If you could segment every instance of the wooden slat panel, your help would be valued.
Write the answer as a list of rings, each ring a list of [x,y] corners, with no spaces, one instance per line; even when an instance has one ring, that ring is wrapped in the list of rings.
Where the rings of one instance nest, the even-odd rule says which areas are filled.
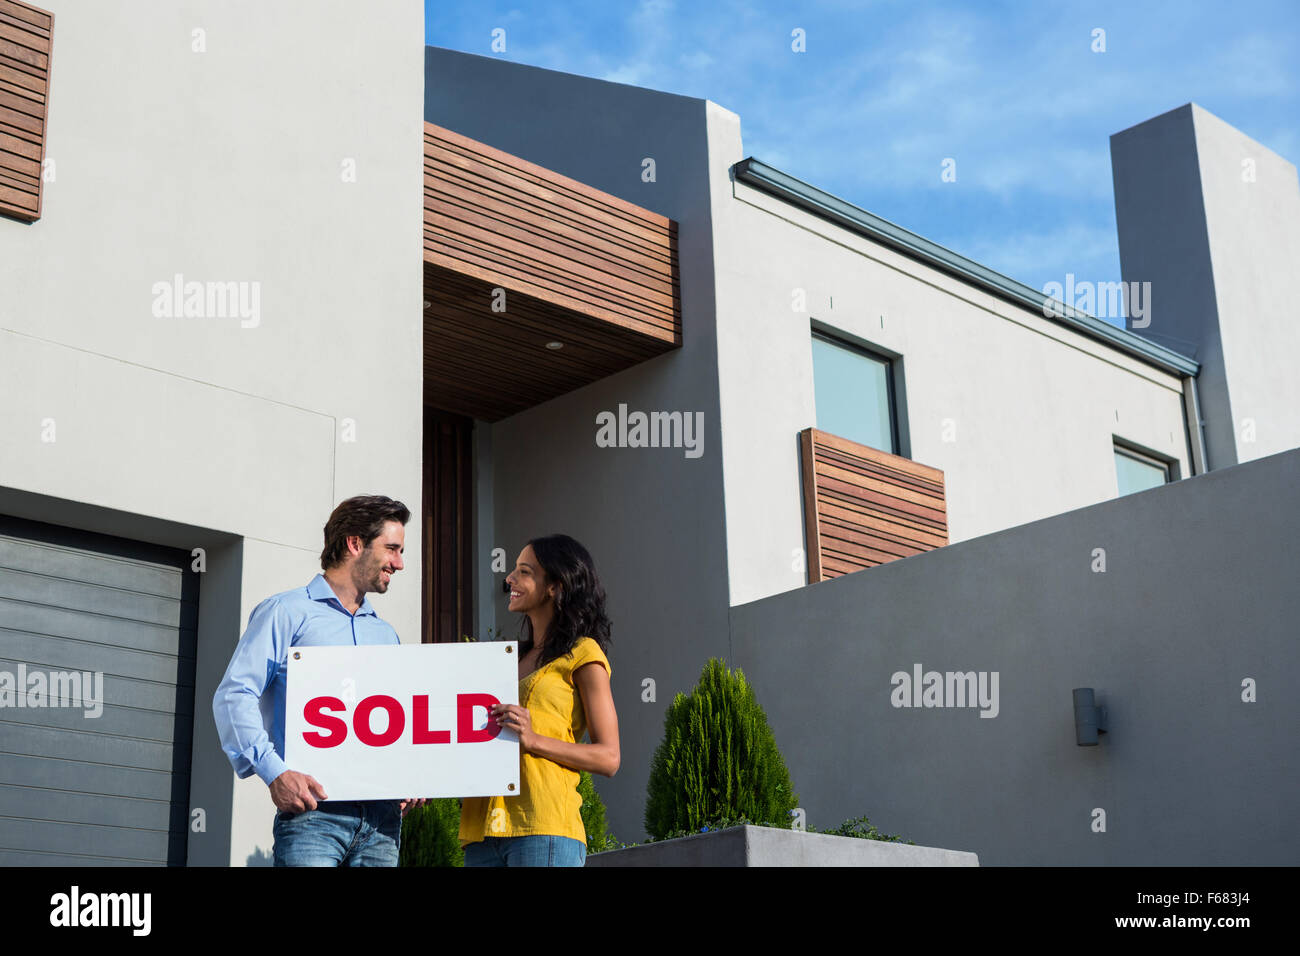
[[[36,178],[6,168],[0,167],[0,185],[30,194],[35,196],[39,189],[39,184]]]
[[[865,506],[868,510],[883,512],[904,521],[909,521],[923,527],[941,527],[943,523],[943,512],[935,509],[914,505],[892,496],[850,484],[829,479],[819,475],[817,479],[822,498],[826,500],[840,502],[853,506]]]
[[[901,528],[909,528],[917,532],[926,532],[943,536],[946,531],[942,523],[898,509],[886,500],[866,494],[856,497],[834,492],[821,488],[818,493],[822,508],[821,515],[828,517],[833,516],[851,525],[860,526],[869,521],[888,522]]]
[[[425,264],[425,404],[481,420],[496,421],[681,346],[681,298],[676,257],[677,227],[673,220],[442,127],[425,124],[424,260]],[[491,312],[494,289],[506,290],[506,312]],[[548,350],[546,344],[561,341],[564,349]]]
[[[512,256],[508,244],[497,250],[497,259],[490,263],[477,254],[470,242],[460,239],[446,238],[436,250],[426,247],[425,261],[481,280],[489,285],[524,293],[570,310],[597,318],[606,323],[670,343],[673,327],[654,321],[653,315],[639,308],[635,301],[627,298],[621,305],[600,295],[600,290],[590,285],[585,288],[571,281],[567,282],[562,270],[552,264],[549,275],[538,275],[536,262]]]
[[[530,238],[545,234],[550,246],[567,248],[602,260],[605,268],[621,273],[626,278],[665,294],[660,308],[671,312],[671,227],[647,242],[645,227],[622,220],[611,221],[592,214],[589,206],[574,203],[567,206],[543,196],[531,196],[519,188],[519,184],[501,185],[467,177],[459,169],[427,162],[426,198],[428,207],[452,208],[459,211],[480,210],[492,216],[496,223],[522,223],[519,235]]]
[[[38,161],[4,150],[3,144],[0,144],[0,168],[4,168],[21,175],[23,178],[34,179],[40,176],[40,165]]]
[[[11,61],[25,65],[35,70],[44,71],[48,68],[48,55],[21,43],[15,42],[0,36],[0,56]]]
[[[36,75],[11,65],[5,61],[0,61],[0,87],[7,83],[15,88],[15,93],[19,90],[27,91],[24,95],[43,100],[47,87],[45,74]]]
[[[48,34],[53,31],[53,15],[48,12],[15,0],[0,0],[0,13],[14,19],[28,23]]]
[[[942,499],[934,494],[920,491],[905,483],[871,475],[848,467],[842,467],[839,463],[820,456],[817,462],[817,475],[826,479],[830,487],[844,486],[878,492],[888,497],[898,498],[903,502],[932,510],[937,506],[942,507]]]
[[[33,143],[27,139],[5,133],[0,131],[0,149],[28,159],[36,163],[38,169],[41,158],[42,150],[40,145]]]
[[[516,156],[500,162],[487,152],[491,148],[464,138],[456,144],[429,134],[426,138],[425,166],[428,173],[427,187],[435,191],[440,184],[450,184],[453,195],[468,191],[491,197],[549,219],[576,224],[582,227],[577,237],[610,238],[631,244],[635,251],[661,263],[670,261],[672,222],[632,206],[617,206],[621,201],[537,166],[541,173],[531,173]],[[636,266],[636,260],[628,259],[628,265]]]
[[[929,548],[943,547],[947,542],[946,535],[940,531],[928,529],[913,522],[897,520],[891,522],[890,533],[897,538]],[[866,511],[859,509],[838,507],[834,500],[827,499],[822,501],[819,514],[823,523],[829,528],[856,529],[861,528]]]
[[[53,14],[14,0],[0,0],[0,214],[29,222],[38,219],[41,213],[41,169],[44,158],[48,102],[50,54],[52,48]]]
[[[6,12],[0,6],[0,24],[6,24],[12,27],[49,39],[49,31],[46,27],[35,24]]]
[[[815,455],[812,429],[806,429],[799,434],[800,453],[803,482],[806,548],[808,564],[808,583],[814,583],[825,578],[820,539],[820,527],[819,516],[822,509],[815,478]]]
[[[578,203],[589,207],[595,217],[647,227],[646,235],[650,236],[669,221],[665,218],[627,201],[593,188],[585,184],[450,130],[425,123],[426,139],[469,158],[473,167],[487,170],[508,171],[511,183],[517,180],[529,184],[529,192],[546,197],[564,195],[574,197]]]
[[[17,26],[18,21],[14,18],[7,19],[0,15],[0,40],[6,41],[25,48],[47,57],[50,49],[49,36],[44,32],[28,25]]]
[[[548,222],[535,219],[522,224],[508,206],[491,204],[487,197],[462,196],[452,199],[434,195],[434,205],[425,212],[425,227],[440,236],[445,243],[452,236],[460,240],[455,246],[468,251],[467,258],[490,270],[495,263],[528,266],[533,273],[538,259],[549,261],[551,272],[534,275],[536,284],[553,286],[558,293],[589,300],[595,307],[631,309],[641,314],[647,323],[664,325],[671,335],[673,296],[671,285],[635,266],[621,261],[598,241],[577,245],[567,233],[571,228],[560,229]],[[437,245],[429,251],[437,255]]]
[[[943,472],[809,427],[799,434],[810,584],[944,546],[948,542]]]
[[[875,462],[889,468],[942,484],[943,478],[942,471],[909,459],[902,458],[823,431],[814,430],[816,442],[867,462]]]
[[[42,136],[42,124],[40,119],[17,111],[11,111],[0,117],[0,134],[13,136],[31,142],[40,143]]]
[[[931,480],[875,460],[860,457],[843,452],[832,446],[821,443],[817,447],[819,460],[835,464],[842,468],[860,475],[886,479],[904,487],[908,487],[933,496],[942,496],[942,482]]]
[[[906,551],[902,553],[892,548],[870,548],[828,540],[823,543],[824,560],[838,560],[855,565],[860,569],[875,566],[920,552],[916,551]]]
[[[0,180],[0,213],[16,215],[17,210],[27,210],[34,214],[37,208],[36,194],[10,187]],[[6,213],[6,210],[14,210],[14,213]]]
[[[495,233],[475,230],[471,225],[459,224],[456,232],[446,232],[436,241],[425,240],[425,261],[461,272],[493,285],[524,292],[567,309],[598,318],[607,323],[643,333],[667,342],[673,341],[675,330],[671,320],[647,307],[625,287],[620,294],[610,295],[610,286],[578,281],[554,255],[542,266],[536,258],[520,254],[524,249]],[[426,213],[426,230],[455,220],[441,219],[437,213]]]
[[[681,316],[676,224],[665,217],[454,132],[425,123],[425,224],[425,404],[493,422],[681,346]],[[507,313],[492,313],[493,289],[505,289]],[[564,343],[559,351],[544,348],[552,340]]]
[[[44,112],[44,99],[35,98],[27,91],[14,86],[7,87],[0,82],[0,115],[4,115],[7,121],[17,125],[18,119],[24,116],[34,117],[39,120],[43,120]]]

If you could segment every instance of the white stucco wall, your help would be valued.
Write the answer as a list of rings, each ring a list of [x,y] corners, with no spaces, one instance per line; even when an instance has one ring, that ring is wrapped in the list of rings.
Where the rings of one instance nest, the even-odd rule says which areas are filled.
[[[1300,383],[1285,357],[1300,349],[1300,307],[1291,280],[1300,264],[1300,186],[1295,165],[1197,105],[1190,104],[1218,318],[1220,340],[1230,396],[1237,462],[1246,462],[1300,446]]]
[[[0,218],[0,373],[7,414],[0,416],[0,486],[243,536],[239,621],[266,595],[306,583],[317,570],[322,528],[333,504],[355,493],[381,493],[405,500],[415,514],[407,530],[407,570],[375,605],[406,640],[419,640],[420,594],[418,575],[422,382],[421,339],[423,11],[420,0],[382,0],[364,5],[325,0],[263,2],[44,0],[55,19],[47,144],[55,178],[45,185],[43,217],[31,226]],[[261,313],[252,318],[156,318],[154,283],[187,280],[257,283]],[[201,625],[194,750],[196,780],[223,758],[211,725],[210,698],[239,633],[204,633]],[[230,829],[229,860],[237,865],[270,850],[271,802],[256,779],[239,786]],[[351,418],[356,440],[342,440]]]
[[[900,389],[900,430],[906,429],[911,458],[944,471],[950,544],[1114,498],[1117,493],[1113,447],[1117,436],[1177,460],[1182,477],[1190,475],[1180,379],[899,254],[729,177],[729,167],[744,157],[738,116],[710,102],[708,114],[717,293],[719,373],[731,604],[735,605],[801,586],[807,581],[797,432],[816,423],[811,345],[812,323],[901,358],[906,397]],[[807,312],[795,312],[791,306],[796,288],[806,293]]]

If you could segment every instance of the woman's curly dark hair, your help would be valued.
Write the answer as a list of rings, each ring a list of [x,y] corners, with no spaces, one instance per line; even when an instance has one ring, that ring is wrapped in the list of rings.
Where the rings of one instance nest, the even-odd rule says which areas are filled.
[[[556,534],[532,539],[528,541],[549,582],[559,585],[555,600],[555,614],[548,627],[544,646],[537,664],[538,668],[561,656],[570,654],[573,646],[583,637],[591,637],[607,655],[611,640],[611,623],[605,611],[606,594],[599,580],[590,554],[578,541],[566,535]],[[534,641],[531,619],[525,614],[521,626],[520,655],[532,649]]]

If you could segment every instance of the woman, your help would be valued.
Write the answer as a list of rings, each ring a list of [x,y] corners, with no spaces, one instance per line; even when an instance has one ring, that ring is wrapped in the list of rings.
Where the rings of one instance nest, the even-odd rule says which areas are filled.
[[[503,704],[492,708],[492,716],[502,728],[517,733],[521,752],[520,795],[463,799],[459,836],[467,866],[583,866],[587,850],[578,794],[579,770],[612,777],[620,763],[617,717],[610,689],[610,667],[606,654],[610,641],[610,623],[604,610],[605,594],[586,548],[565,534],[532,539],[519,554],[514,571],[505,579],[510,594],[509,609],[525,615],[519,647],[519,705]],[[580,743],[585,732],[591,743]]]

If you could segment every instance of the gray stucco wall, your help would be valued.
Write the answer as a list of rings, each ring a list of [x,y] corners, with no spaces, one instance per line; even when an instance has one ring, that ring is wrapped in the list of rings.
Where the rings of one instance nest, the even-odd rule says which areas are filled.
[[[235,780],[212,727],[210,700],[251,609],[268,594],[306,583],[318,571],[322,527],[334,503],[354,493],[386,493],[417,509],[407,532],[408,557],[419,553],[422,370],[421,353],[422,129],[420,120],[423,10],[420,0],[381,0],[364,7],[338,1],[140,0],[129,5],[88,0],[43,0],[55,17],[47,147],[55,178],[45,184],[43,217],[31,226],[0,217],[0,508],[14,514],[185,548],[207,547],[208,570],[201,587],[191,804],[208,810],[208,832],[190,839],[191,863],[239,864],[269,860],[273,806],[260,779]],[[154,315],[154,283],[190,281],[258,283],[259,314],[169,318]],[[420,586],[415,564],[375,606],[406,640],[419,640]]]
[[[528,538],[558,532],[572,535],[590,549],[609,596],[608,609],[613,622],[612,685],[620,725],[622,766],[614,778],[596,778],[612,832],[626,840],[641,838],[649,759],[661,736],[664,710],[675,694],[693,686],[706,659],[727,654],[727,578],[713,304],[712,250],[705,102],[433,47],[426,49],[425,119],[583,182],[678,221],[683,347],[492,425],[491,432],[493,523],[489,541],[480,539],[477,574],[490,576],[496,624],[513,638],[520,619],[508,613],[499,585],[505,575],[490,572],[491,548],[504,547],[509,568]],[[597,412],[616,411],[622,402],[632,410],[704,413],[703,455],[688,459],[681,448],[598,448],[595,442]],[[657,182],[641,181],[642,159],[656,159]],[[654,700],[644,700],[643,680],[654,681]],[[520,357],[520,374],[527,374],[526,357]]]
[[[733,661],[752,679],[788,763],[809,823],[822,828],[865,813],[882,829],[925,845],[977,852],[982,864],[1297,865],[1300,845],[1292,817],[1300,796],[1294,732],[1300,727],[1297,564],[1300,533],[1300,450],[1294,450],[978,538],[732,609]],[[987,719],[971,708],[894,708],[891,674],[923,670],[999,673],[998,713]],[[1110,730],[1095,748],[1075,744],[1071,690],[1091,686],[1109,711]],[[1257,701],[1243,702],[1243,680],[1257,682]],[[1105,833],[1092,830],[1097,807],[1105,811]],[[1097,572],[1098,549],[1104,550],[1105,572]]]
[[[1300,260],[1300,184],[1293,164],[1195,104],[1188,104],[1115,134],[1110,141],[1123,280],[1151,283],[1150,325],[1133,331],[1196,358],[1202,364],[1199,386],[1210,468],[1218,468],[1300,446],[1300,381],[1281,357],[1300,350],[1300,312],[1290,278]]]

